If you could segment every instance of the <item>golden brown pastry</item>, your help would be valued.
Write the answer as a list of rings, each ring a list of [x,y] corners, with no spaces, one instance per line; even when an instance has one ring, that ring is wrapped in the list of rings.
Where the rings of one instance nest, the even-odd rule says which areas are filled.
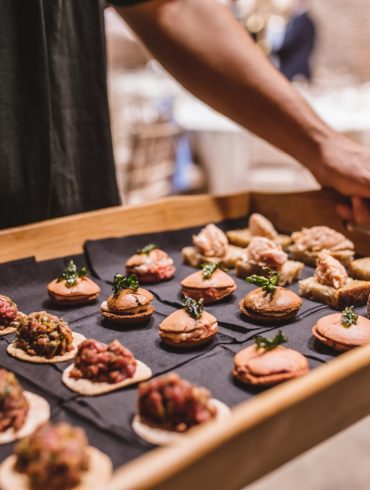
[[[54,303],[64,305],[79,305],[94,302],[100,294],[100,287],[87,276],[87,269],[84,267],[78,271],[75,263],[71,260],[61,275],[49,283],[47,287],[49,296]]]
[[[268,386],[274,385],[306,374],[309,370],[307,359],[300,353],[294,350],[286,348],[280,344],[289,340],[280,332],[272,339],[269,339],[261,336],[257,337],[255,345],[246,348],[241,351],[235,356],[233,374],[238,380],[249,385]]]
[[[193,236],[193,247],[183,247],[182,254],[184,262],[194,267],[199,267],[205,263],[219,263],[222,267],[233,268],[237,260],[241,255],[243,249],[228,244],[228,240],[226,234],[214,224],[210,224],[201,230],[199,234]]]
[[[304,263],[289,260],[287,255],[278,244],[267,238],[261,237],[254,237],[250,242],[247,248],[243,253],[241,257],[236,263],[236,273],[238,277],[244,278],[254,274],[261,275],[265,275],[265,269],[268,268],[279,272],[280,276],[279,286],[284,286],[297,281],[304,267]]]
[[[101,314],[110,321],[121,324],[132,324],[143,323],[150,319],[154,311],[152,304],[154,298],[152,294],[145,289],[139,287],[139,284],[135,275],[125,276],[117,273],[114,278],[113,293],[107,300],[102,303],[101,308]]]
[[[258,213],[253,213],[249,219],[248,228],[242,229],[231,230],[226,233],[230,243],[237,246],[244,248],[248,246],[251,240],[255,237],[264,237],[273,241],[285,249],[291,244],[291,238],[287,235],[282,235],[278,234],[272,223],[262,215]]]
[[[311,228],[304,228],[300,231],[292,234],[293,243],[289,249],[292,259],[301,261],[308,265],[315,265],[318,257],[321,251],[326,250],[336,259],[347,267],[353,259],[354,255],[354,244],[342,234],[326,226],[316,226]]]
[[[176,311],[167,317],[159,326],[159,333],[162,340],[167,344],[173,347],[182,348],[190,348],[199,346],[210,341],[218,333],[218,326],[217,319],[212,315],[203,310],[203,300],[196,301],[188,297],[184,297],[184,308]]]
[[[185,278],[181,283],[182,291],[183,294],[196,300],[203,299],[205,305],[217,302],[231,295],[236,289],[236,283],[231,277],[219,268],[218,264],[205,264],[202,268],[202,270],[194,273]]]
[[[365,305],[370,293],[370,282],[357,280],[349,278],[346,270],[342,264],[337,260],[327,251],[324,250],[318,255],[315,275],[299,282],[300,294],[313,300],[327,304],[332,307],[337,309],[341,309],[351,305],[358,306]]]
[[[279,280],[279,274],[271,271],[269,277],[257,276],[251,276],[247,278],[248,282],[261,287],[250,292],[242,299],[239,306],[242,314],[252,321],[264,323],[282,323],[288,322],[294,319],[299,310],[302,305],[302,301],[297,294],[290,290],[278,286]]]
[[[320,318],[314,326],[312,332],[314,337],[321,341],[324,344],[338,351],[346,351],[359,346],[370,344],[370,320],[358,315],[354,312],[353,307],[347,307],[340,313],[336,313]]]
[[[364,257],[366,258],[362,258],[352,261],[349,266],[349,275],[353,278],[361,280],[370,281],[370,257]]]

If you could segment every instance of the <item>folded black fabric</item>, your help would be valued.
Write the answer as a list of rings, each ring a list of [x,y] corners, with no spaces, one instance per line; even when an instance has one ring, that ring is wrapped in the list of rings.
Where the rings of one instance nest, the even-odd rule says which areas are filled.
[[[76,256],[70,256],[62,258],[39,262],[35,261],[34,258],[0,264],[0,294],[6,295],[16,302],[20,311],[27,313],[44,310],[56,315],[62,317],[68,322],[86,316],[95,312],[99,306],[99,299],[92,304],[79,306],[61,306],[53,304],[48,297],[47,288],[48,283],[59,276],[65,268],[69,260],[73,259],[79,268],[87,265],[83,254]],[[101,299],[109,295],[111,290],[110,286],[103,281],[93,278],[101,288]]]

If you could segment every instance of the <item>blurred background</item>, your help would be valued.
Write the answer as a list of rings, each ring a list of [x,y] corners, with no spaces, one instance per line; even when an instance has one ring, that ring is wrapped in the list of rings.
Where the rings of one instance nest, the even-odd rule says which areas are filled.
[[[222,194],[250,189],[265,191],[296,191],[311,190],[318,187],[313,177],[294,160],[246,131],[206,106],[183,89],[150,57],[114,10],[108,7],[105,12],[108,60],[108,81],[113,141],[117,175],[122,201],[131,204],[150,201],[167,195],[206,192]],[[365,145],[370,145],[370,12],[370,3],[362,0],[243,0],[223,0],[265,54],[299,90],[328,124]]]

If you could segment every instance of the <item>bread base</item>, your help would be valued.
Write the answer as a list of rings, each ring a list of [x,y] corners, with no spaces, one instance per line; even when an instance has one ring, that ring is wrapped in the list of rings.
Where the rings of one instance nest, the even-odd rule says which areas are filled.
[[[221,301],[230,296],[234,293],[237,288],[235,284],[233,287],[221,288],[209,288],[217,290],[217,298],[211,297],[208,293],[208,289],[204,288],[192,288],[182,287],[182,295],[185,295],[199,301],[199,299],[203,299],[205,305],[213,304]]]
[[[313,252],[304,252],[296,250],[294,244],[289,250],[292,259],[303,262],[307,265],[315,267],[316,265],[316,261],[321,251]],[[348,267],[352,261],[354,256],[354,251],[349,250],[334,252],[329,250],[330,254],[336,259],[342,263],[346,267]]]
[[[149,306],[146,312],[130,315],[125,315],[114,313],[109,312],[102,309],[101,308],[101,312],[102,316],[111,322],[124,325],[137,324],[143,323],[149,320],[155,310],[153,306]]]
[[[161,331],[160,334],[161,340],[168,345],[174,348],[179,349],[188,349],[195,348],[199,346],[203,345],[209,342],[216,336],[218,332],[218,327],[217,330],[210,333],[208,336],[201,339],[195,339],[193,340],[189,339],[185,341],[181,341],[177,342],[165,337],[161,335]]]
[[[195,247],[186,247],[182,249],[182,255],[184,263],[196,268],[197,268],[206,263],[219,263],[221,267],[230,268],[234,268],[237,260],[240,258],[244,250],[244,249],[230,245],[228,248],[228,252],[222,257],[211,257],[205,256],[201,254],[197,251]]]
[[[294,372],[290,372],[280,373],[270,375],[262,376],[255,376],[249,373],[241,375],[234,369],[233,372],[233,376],[241,382],[248,385],[261,386],[272,386],[288,380],[296,378],[306,374],[309,372],[309,368]]]
[[[67,297],[67,296],[62,299],[61,296],[48,292],[51,301],[55,304],[63,306],[71,306],[89,304],[95,302],[99,296],[100,292],[93,295],[82,297]]]
[[[83,475],[81,483],[72,490],[99,490],[106,488],[112,474],[112,463],[109,457],[97,449],[90,446],[88,448],[89,464],[89,468]],[[17,458],[13,455],[4,460],[0,467],[0,486],[2,490],[30,490],[29,479],[26,475],[15,470],[14,466]]]
[[[349,275],[354,278],[360,280],[370,281],[370,257],[365,257],[367,258],[363,258],[352,261],[350,265],[349,266]]]
[[[73,332],[73,349],[63,355],[55,356],[49,359],[39,356],[32,356],[28,354],[23,350],[15,346],[15,341],[8,345],[7,350],[8,354],[13,357],[19,360],[27,362],[42,364],[53,364],[63,362],[70,360],[74,358],[77,352],[78,347],[86,338],[81,334]]]
[[[149,425],[142,420],[139,415],[136,415],[133,420],[132,425],[134,432],[145,441],[151,444],[160,446],[180,443],[183,439],[192,429],[183,433],[179,433],[174,431],[170,431]],[[220,421],[230,416],[230,408],[221,401],[214,399],[209,400],[217,407],[217,414],[214,420]],[[199,425],[194,427],[199,427]]]
[[[319,283],[315,277],[312,276],[299,282],[300,294],[314,301],[317,301],[328,305],[335,309],[343,309],[348,306],[359,306],[366,305],[370,294],[370,282],[351,279],[348,279],[345,286],[338,289]]]
[[[231,244],[239,247],[246,248],[254,237],[250,233],[248,228],[243,229],[239,229],[231,230],[226,232],[228,239]],[[284,249],[287,249],[291,242],[292,241],[289,235],[281,235],[279,234],[274,242],[278,244]]]
[[[280,276],[279,286],[284,286],[292,284],[298,281],[301,273],[304,267],[304,263],[295,261],[288,260],[282,267],[279,272]],[[259,275],[266,275],[262,267],[258,265],[245,262],[239,259],[236,263],[236,273],[237,277],[244,279],[249,276],[254,274]]]
[[[69,375],[75,365],[73,364],[65,369],[62,375],[62,382],[71,390],[85,396],[94,396],[118,390],[131,385],[150,379],[152,376],[152,371],[147,365],[137,360],[136,370],[132,378],[128,378],[118,383],[96,382],[84,378],[78,379],[71,378]]]
[[[47,401],[43,398],[31,392],[25,391],[24,394],[29,404],[29,410],[23,426],[16,432],[12,427],[3,432],[0,432],[0,444],[7,444],[28,436],[34,432],[38,427],[49,420],[50,416],[50,407]]]
[[[260,314],[257,312],[252,312],[246,309],[244,305],[244,300],[240,300],[239,307],[242,314],[249,319],[256,323],[261,324],[259,323],[266,324],[278,324],[287,323],[293,320],[296,316],[300,308],[291,312],[290,312],[283,316],[267,316]]]

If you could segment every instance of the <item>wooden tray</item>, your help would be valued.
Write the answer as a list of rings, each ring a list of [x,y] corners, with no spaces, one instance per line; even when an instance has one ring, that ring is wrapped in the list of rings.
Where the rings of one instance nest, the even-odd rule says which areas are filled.
[[[346,353],[313,371],[307,376],[273,388],[234,408],[232,417],[221,425],[216,422],[197,429],[184,438],[184,443],[175,447],[157,449],[137,459],[116,471],[110,486],[110,490],[158,488],[172,490],[207,488],[238,489],[260,477],[356,421],[370,412],[370,391],[367,386],[370,375],[370,345]],[[267,216],[281,232],[289,233],[302,227],[324,224],[343,232],[355,242],[357,253],[370,256],[370,238],[359,232],[349,234],[335,213],[335,206],[339,198],[331,193],[321,191],[296,194],[241,194],[221,197],[199,196],[169,198],[153,204],[130,207],[117,207],[0,231],[0,262],[34,255],[38,260],[80,253],[85,240],[176,229],[239,216],[257,211]]]

